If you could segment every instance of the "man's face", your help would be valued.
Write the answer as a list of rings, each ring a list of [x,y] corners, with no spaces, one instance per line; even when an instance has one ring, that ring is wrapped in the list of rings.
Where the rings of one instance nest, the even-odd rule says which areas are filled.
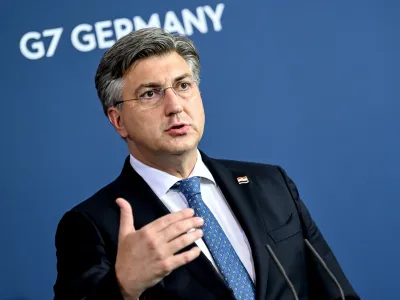
[[[145,155],[180,154],[196,149],[203,133],[205,118],[203,104],[197,84],[193,82],[190,97],[180,97],[170,88],[165,91],[163,100],[159,105],[154,107],[146,105],[137,100],[129,101],[123,103],[120,110],[111,107],[108,112],[110,120],[121,136],[127,140],[129,148],[132,154]],[[171,86],[183,90],[187,88],[186,82],[192,82],[193,78],[190,68],[186,61],[174,51],[165,55],[152,57],[140,60],[133,64],[124,75],[123,100],[135,98],[140,95],[153,96],[153,89],[159,87],[166,88]]]

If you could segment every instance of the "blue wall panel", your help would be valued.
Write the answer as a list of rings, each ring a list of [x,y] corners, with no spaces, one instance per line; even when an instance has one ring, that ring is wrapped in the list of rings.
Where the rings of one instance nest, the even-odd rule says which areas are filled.
[[[400,247],[398,233],[400,228],[398,187],[400,179],[400,124],[399,1],[270,1],[220,2],[212,0],[202,1],[84,1],[72,0],[65,2],[23,0],[2,5],[0,12],[2,114],[0,121],[2,138],[0,179],[2,199],[0,213],[1,242],[0,299],[19,300],[51,299],[55,273],[54,235],[57,224],[63,213],[115,178],[120,171],[127,149],[103,115],[94,87],[94,74],[101,56],[117,35],[148,23],[183,31],[195,41],[202,60],[201,87],[206,113],[206,131],[200,147],[211,156],[255,161],[282,165],[298,185],[301,195],[331,246],[352,283],[363,299],[397,299],[396,284]]]

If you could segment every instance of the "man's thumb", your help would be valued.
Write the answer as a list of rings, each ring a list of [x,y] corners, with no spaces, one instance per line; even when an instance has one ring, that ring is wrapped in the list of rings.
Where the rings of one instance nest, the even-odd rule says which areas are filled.
[[[132,210],[131,205],[125,199],[121,198],[117,198],[116,202],[120,208],[120,224],[119,233],[120,237],[126,235],[135,231]]]

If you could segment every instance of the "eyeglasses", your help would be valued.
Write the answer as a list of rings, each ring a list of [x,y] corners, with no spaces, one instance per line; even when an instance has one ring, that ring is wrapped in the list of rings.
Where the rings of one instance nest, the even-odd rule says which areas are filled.
[[[186,80],[178,81],[174,86],[170,86],[165,88],[161,87],[149,87],[141,90],[136,98],[129,99],[118,101],[114,104],[114,107],[125,102],[135,100],[139,101],[142,106],[149,107],[155,107],[159,105],[163,102],[165,95],[166,89],[172,89],[175,94],[181,98],[187,100],[193,96],[196,89],[197,85],[196,81],[192,79],[188,79]]]

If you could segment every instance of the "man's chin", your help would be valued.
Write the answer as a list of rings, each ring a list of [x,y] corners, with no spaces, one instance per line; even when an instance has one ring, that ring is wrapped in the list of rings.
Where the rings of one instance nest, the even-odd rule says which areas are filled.
[[[190,153],[198,149],[197,148],[196,146],[192,147],[181,147],[172,149],[168,152],[174,155],[182,155]]]
[[[175,155],[183,155],[197,150],[197,143],[193,143],[193,142],[191,143],[168,145],[165,150],[169,153]]]
[[[193,134],[181,135],[183,136],[178,136],[171,138],[164,139],[160,145],[160,149],[162,149],[162,152],[177,155],[182,155],[197,150],[198,142],[199,144],[200,139],[198,134],[195,134],[191,133]]]

